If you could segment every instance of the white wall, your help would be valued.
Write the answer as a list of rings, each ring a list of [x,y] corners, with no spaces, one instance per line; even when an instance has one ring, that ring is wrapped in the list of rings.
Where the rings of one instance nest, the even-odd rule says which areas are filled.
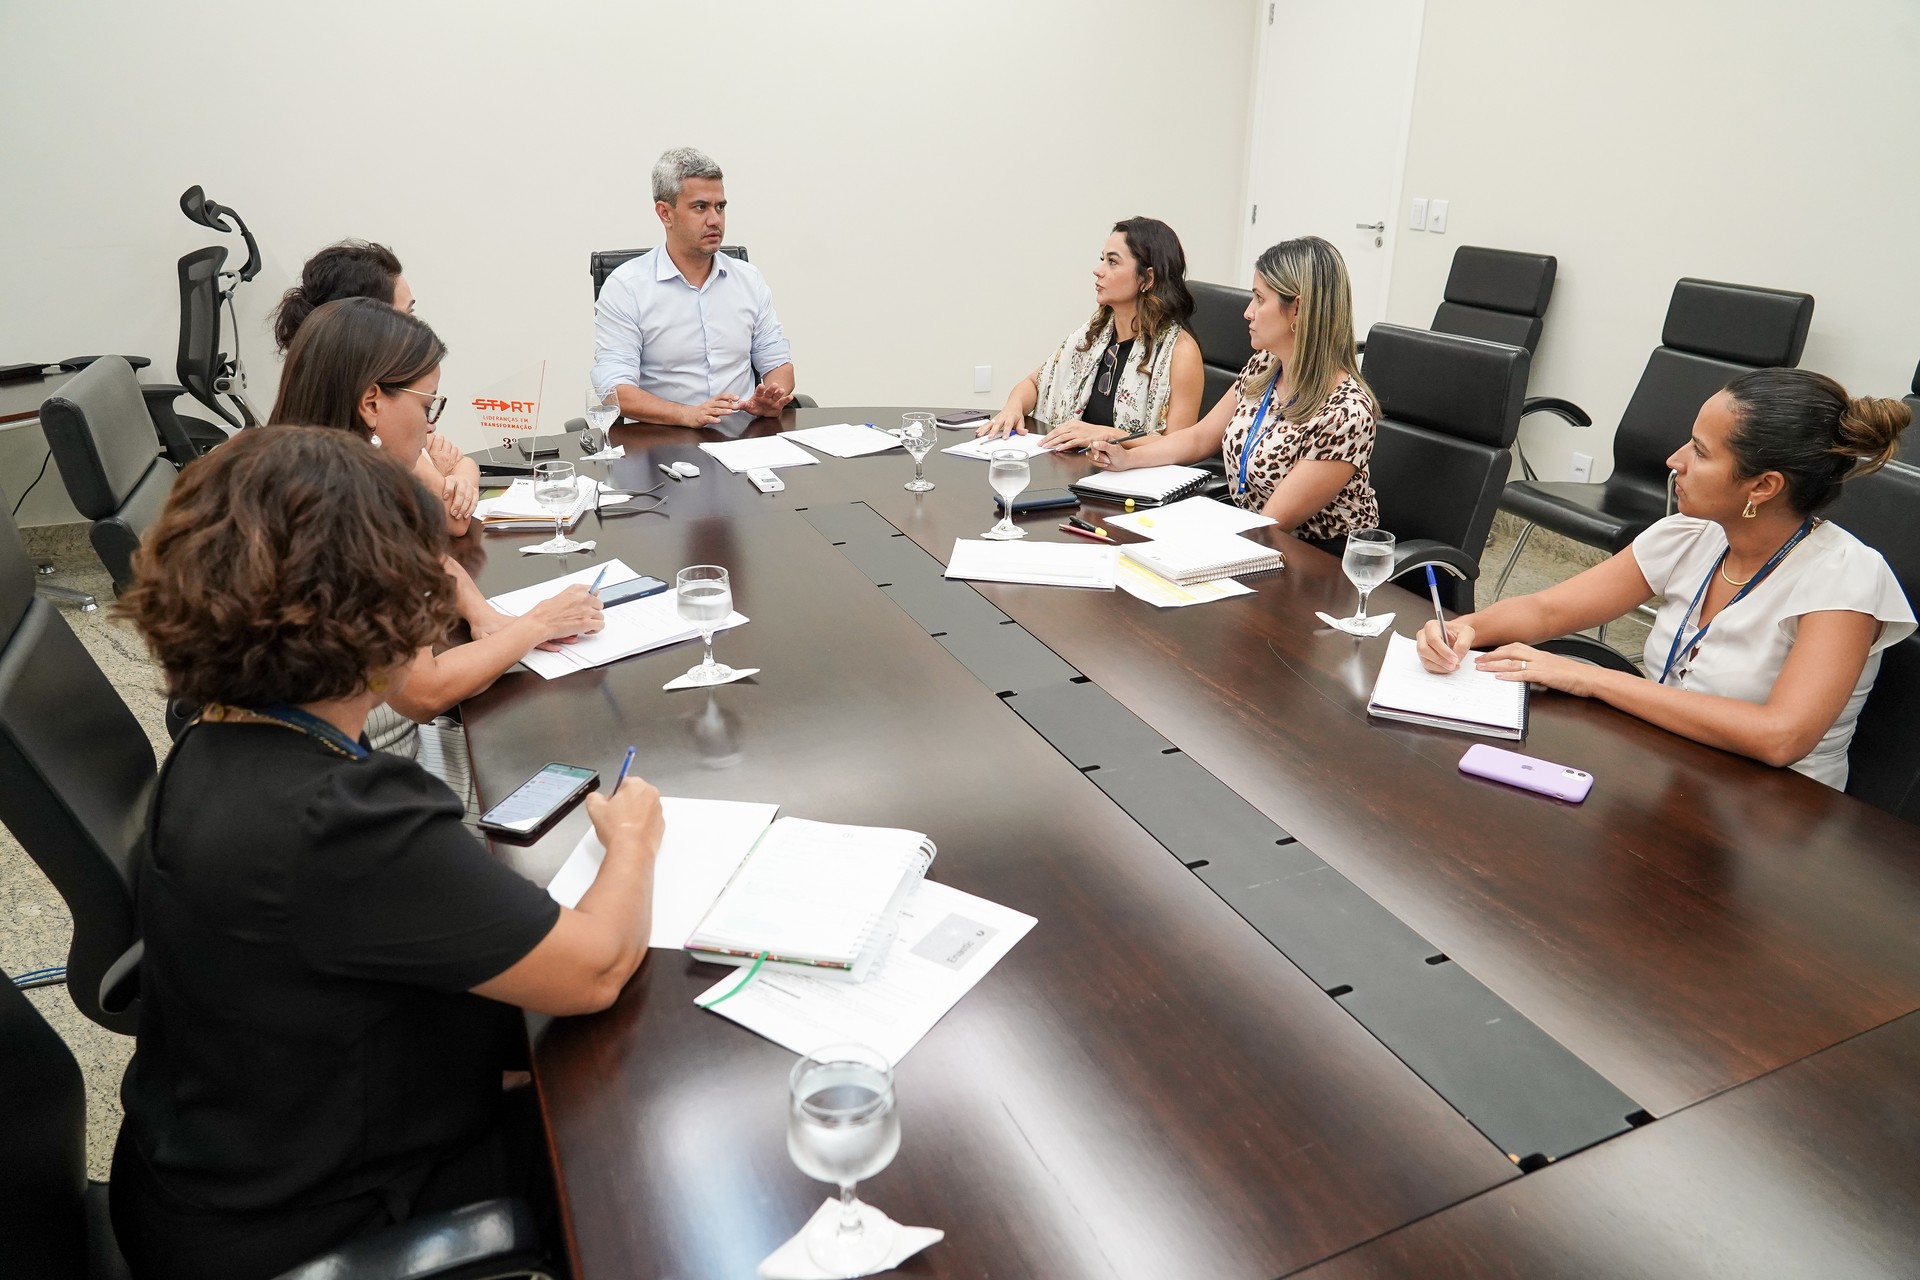
[[[0,355],[11,361],[107,350],[154,356],[158,378],[170,379],[179,316],[173,262],[182,252],[223,239],[180,216],[176,199],[193,182],[243,214],[263,246],[265,270],[238,294],[255,405],[269,408],[278,376],[264,318],[310,252],[348,234],[385,241],[399,252],[425,317],[453,348],[442,379],[454,438],[477,443],[464,399],[528,362],[548,359],[546,430],[579,412],[593,346],[588,251],[657,242],[646,172],[664,147],[692,143],[728,170],[729,240],[746,244],[771,283],[804,389],[824,403],[995,404],[1091,306],[1090,267],[1112,221],[1141,213],[1166,219],[1182,235],[1195,276],[1224,279],[1236,248],[1251,70],[1249,0],[954,0],[721,0],[705,5],[344,0],[324,5],[175,0],[0,5],[0,150],[6,178]],[[994,392],[972,395],[973,365],[994,365]]]
[[[1914,231],[1920,199],[1920,4],[1912,0],[1618,0],[1606,5],[1542,3],[1537,0],[1428,0],[1403,193],[1452,200],[1446,234],[1403,232],[1396,253],[1389,319],[1414,326],[1430,324],[1456,246],[1474,244],[1555,254],[1559,275],[1530,383],[1533,393],[1568,397],[1591,411],[1596,428],[1581,433],[1546,415],[1528,420],[1522,437],[1543,478],[1564,480],[1573,449],[1596,457],[1595,480],[1610,472],[1612,431],[1655,344],[1674,281],[1691,276],[1811,292],[1817,301],[1802,366],[1837,376],[1854,394],[1903,395],[1920,357],[1920,253]]]

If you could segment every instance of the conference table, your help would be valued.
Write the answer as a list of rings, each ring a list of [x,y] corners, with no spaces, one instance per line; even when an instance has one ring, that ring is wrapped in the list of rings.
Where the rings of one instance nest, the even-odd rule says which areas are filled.
[[[938,566],[996,518],[984,462],[932,453],[928,494],[903,490],[913,464],[901,451],[780,470],[786,490],[766,496],[696,447],[715,433],[621,424],[622,459],[580,467],[627,490],[663,486],[658,513],[586,518],[574,535],[599,547],[564,560],[518,553],[541,535],[472,534],[455,549],[490,596],[613,557],[666,581],[688,564],[726,565],[745,624],[716,639],[716,658],[759,675],[711,690],[662,691],[698,654],[685,643],[551,681],[515,671],[464,706],[476,788],[487,805],[552,760],[616,771],[629,744],[639,773],[671,796],[778,802],[789,816],[923,830],[940,848],[930,878],[1034,916],[1038,924],[897,1066],[902,1147],[861,1195],[900,1222],[943,1228],[947,1238],[902,1265],[902,1275],[1071,1277],[1912,1275],[1920,1238],[1920,829],[1804,778],[1675,737],[1593,701],[1536,692],[1521,750],[1595,775],[1589,799],[1574,806],[1459,774],[1465,735],[1368,718],[1365,707],[1387,640],[1356,640],[1315,620],[1355,603],[1337,560],[1268,528],[1247,535],[1284,551],[1285,570],[1246,579],[1253,595],[1163,610],[1123,592],[944,581]],[[728,971],[656,949],[612,1009],[542,1026],[532,1056],[577,1276],[747,1277],[831,1192],[794,1168],[784,1145],[789,1052],[693,1002]],[[536,881],[552,877],[587,825],[577,809],[536,842],[494,850]],[[749,435],[844,421],[897,425],[900,407],[792,409]],[[1410,636],[1433,606],[1390,585],[1370,602]],[[1092,469],[1075,455],[1033,459],[1032,487],[1062,486]],[[1020,518],[1031,538],[1068,543],[1054,511]],[[675,484],[656,468],[684,459],[703,474]]]

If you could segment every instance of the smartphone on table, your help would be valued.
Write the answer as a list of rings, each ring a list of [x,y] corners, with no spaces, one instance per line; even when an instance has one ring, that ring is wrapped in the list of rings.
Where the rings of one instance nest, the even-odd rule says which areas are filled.
[[[1461,772],[1518,787],[1572,803],[1581,803],[1587,796],[1594,782],[1591,773],[1483,744],[1475,744],[1466,751],[1458,764]]]
[[[598,784],[598,773],[591,768],[552,762],[479,817],[479,826],[486,831],[512,837],[527,837],[541,830]]]
[[[1016,498],[1012,507],[1013,514],[1018,515],[1031,512],[1065,508],[1077,508],[1080,501],[1078,496],[1066,488],[1049,488],[1028,491]],[[1005,508],[1005,500],[996,493],[995,500],[997,510]]]
[[[656,578],[643,575],[602,588],[596,595],[605,609],[624,603],[658,594],[667,590],[668,584]]]
[[[938,426],[955,429],[979,424],[991,420],[992,414],[977,410],[969,410],[935,416],[935,420]]]

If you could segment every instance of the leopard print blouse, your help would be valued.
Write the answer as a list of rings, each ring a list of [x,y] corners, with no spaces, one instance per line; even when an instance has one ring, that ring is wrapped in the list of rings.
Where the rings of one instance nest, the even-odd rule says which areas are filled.
[[[1270,498],[1276,486],[1295,464],[1306,459],[1350,462],[1357,471],[1325,508],[1306,519],[1296,532],[1301,538],[1318,541],[1341,537],[1355,530],[1379,526],[1379,511],[1368,470],[1376,434],[1374,405],[1365,391],[1350,377],[1342,378],[1319,413],[1298,426],[1288,422],[1271,406],[1247,467],[1247,490],[1236,493],[1241,451],[1258,408],[1259,397],[1248,398],[1244,388],[1262,386],[1275,357],[1258,351],[1240,373],[1236,386],[1242,389],[1237,409],[1223,436],[1222,452],[1233,502],[1245,509],[1259,511]]]

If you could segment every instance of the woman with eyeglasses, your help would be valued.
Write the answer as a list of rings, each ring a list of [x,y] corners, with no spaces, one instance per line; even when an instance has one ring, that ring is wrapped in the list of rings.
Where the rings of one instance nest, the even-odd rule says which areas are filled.
[[[288,352],[277,401],[267,423],[329,427],[349,431],[413,469],[445,400],[438,390],[445,346],[425,323],[373,299],[353,298],[320,305],[301,325]],[[375,747],[408,756],[418,756],[417,723],[428,722],[486,688],[535,647],[551,647],[602,627],[600,602],[582,586],[573,586],[517,618],[494,611],[458,562],[443,555],[442,562],[453,582],[456,606],[474,638],[437,652],[432,646],[419,649],[406,680],[369,722]],[[455,762],[446,780],[458,791],[465,788],[464,766]]]
[[[411,316],[416,300],[396,255],[387,246],[360,240],[345,240],[319,251],[303,265],[300,281],[286,292],[271,318],[277,348],[285,355],[305,321],[319,306],[345,298],[373,298]],[[479,495],[478,466],[450,441],[436,432],[429,432],[414,467],[417,478],[440,498],[448,513],[448,532],[457,537],[466,532]],[[437,407],[428,425],[438,420]]]
[[[1090,320],[1071,331],[1042,366],[1014,387],[1003,409],[975,434],[994,438],[1024,432],[1026,416],[1032,415],[1045,431],[1048,449],[1083,448],[1093,442],[1129,442],[1190,427],[1197,417],[1204,385],[1203,360],[1197,342],[1184,328],[1193,310],[1183,249],[1173,229],[1156,219],[1137,217],[1116,223],[1093,270],[1096,308]]]

